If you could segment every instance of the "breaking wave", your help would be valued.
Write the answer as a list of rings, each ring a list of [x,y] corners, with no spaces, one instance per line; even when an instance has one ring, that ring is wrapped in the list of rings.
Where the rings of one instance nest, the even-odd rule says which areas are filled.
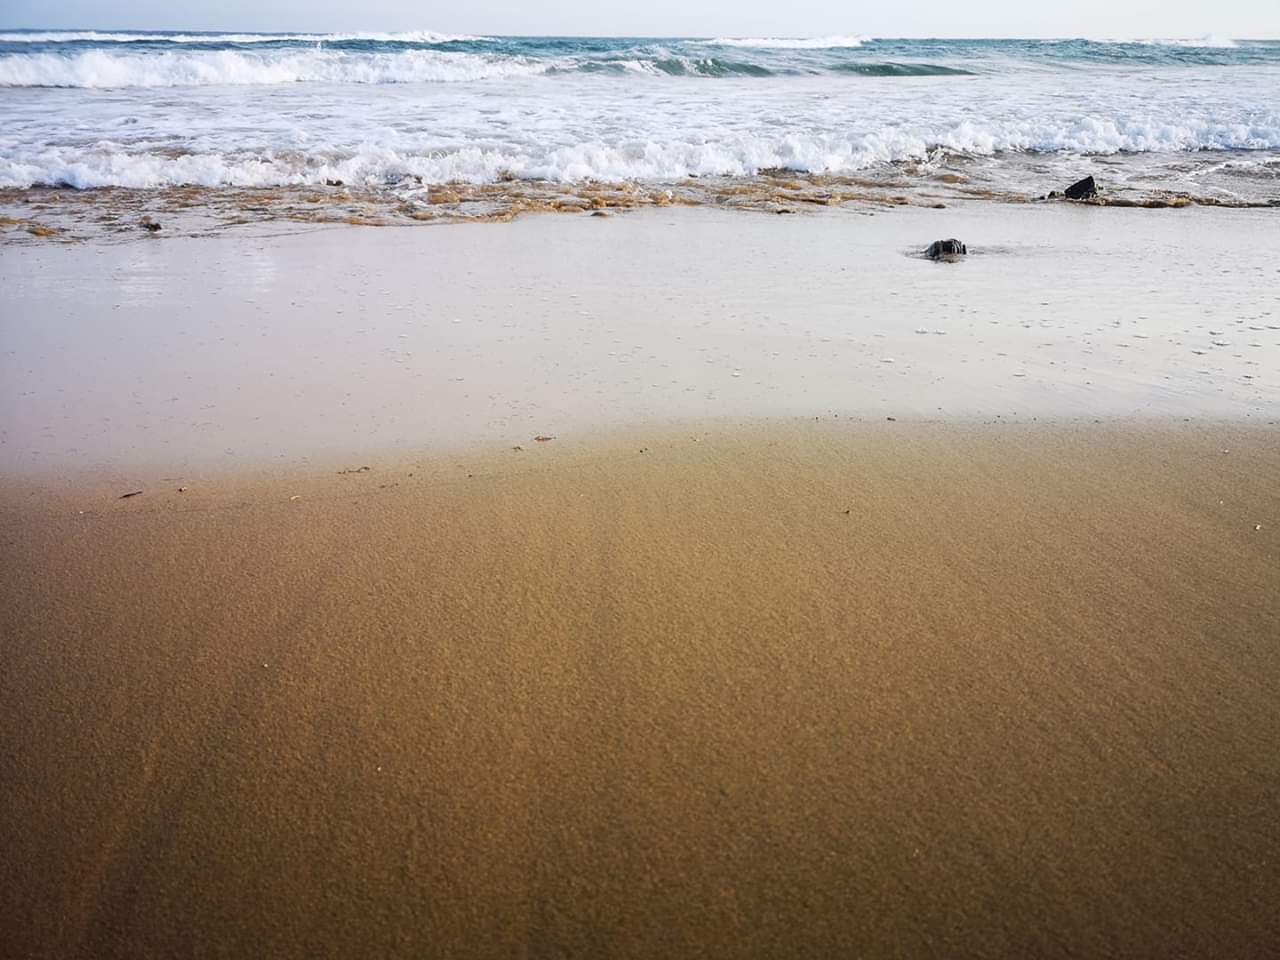
[[[446,83],[574,73],[628,76],[717,78],[856,77],[914,78],[977,74],[1000,74],[1106,66],[1280,66],[1280,44],[1209,37],[1196,40],[1124,40],[988,41],[888,40],[865,37],[676,39],[485,37],[430,32],[297,34],[100,32],[90,31],[0,32],[0,87],[112,88],[304,83],[345,84]]]
[[[830,63],[819,70],[809,65],[764,64],[741,58],[687,55],[656,47],[614,55],[543,57],[419,49],[377,53],[293,48],[272,51],[216,50],[182,50],[147,53],[114,49],[89,49],[69,54],[48,52],[0,56],[0,87],[126,88],[303,83],[358,84],[435,83],[464,82],[546,74],[589,73],[684,77],[768,77],[825,72],[876,77],[916,77],[970,75],[971,70],[938,64],[863,60]]]
[[[293,187],[336,182],[401,195],[440,183],[499,184],[509,179],[556,184],[681,181],[685,178],[750,177],[772,168],[804,174],[898,177],[894,165],[927,171],[951,164],[982,189],[1017,189],[1019,171],[1074,170],[1083,156],[1111,155],[1107,170],[1143,169],[1154,154],[1183,188],[1186,170],[1236,164],[1210,173],[1256,193],[1273,189],[1280,138],[1280,42],[1252,41],[1206,49],[1201,41],[1137,42],[872,39],[857,37],[662,40],[639,38],[478,38],[436,33],[386,34],[96,33],[53,31],[0,33],[0,97],[0,187]]]
[[[1200,38],[1170,39],[1154,39],[1150,38],[1132,39],[1103,39],[1092,42],[1107,44],[1151,46],[1161,46],[1200,49],[1237,49],[1239,45],[1236,40],[1215,35],[1207,35]]]
[[[718,38],[706,41],[699,41],[709,45],[763,49],[844,49],[860,47],[873,38],[860,36],[830,36],[818,38]]]
[[[299,43],[308,44],[357,41],[433,45],[461,42],[488,42],[490,38],[465,35],[437,33],[430,31],[414,31],[395,33],[268,34],[254,33],[193,33],[66,31],[21,31],[17,32],[0,32],[0,43],[23,44],[104,43],[196,44],[221,45]]]
[[[62,87],[85,88],[157,87],[299,83],[304,82],[363,84],[461,82],[545,73],[554,67],[554,63],[525,58],[416,50],[390,54],[355,54],[337,51],[313,50],[266,55],[230,50],[148,54],[87,49],[69,56],[51,53],[0,57],[0,87]]]
[[[753,132],[716,136],[712,130],[696,140],[677,138],[634,140],[614,136],[574,143],[478,145],[452,149],[366,144],[354,149],[319,143],[305,152],[288,150],[159,152],[109,143],[78,147],[36,147],[0,158],[0,186],[24,188],[39,185],[146,188],[190,185],[256,187],[320,184],[335,178],[351,185],[384,186],[399,181],[489,183],[509,178],[563,182],[600,181],[669,181],[694,176],[749,176],[771,168],[818,174],[851,174],[879,164],[928,160],[940,151],[979,158],[1007,152],[1103,155],[1133,152],[1280,149],[1280,116],[1267,128],[1215,123],[1119,122],[1080,117],[1061,120],[1027,119],[979,125],[968,122],[930,128],[918,124],[890,125],[852,135]]]

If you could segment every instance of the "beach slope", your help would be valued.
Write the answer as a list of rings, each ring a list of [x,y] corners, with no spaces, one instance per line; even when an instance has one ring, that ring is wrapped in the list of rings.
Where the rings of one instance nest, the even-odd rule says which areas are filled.
[[[826,420],[524,443],[525,450],[214,478],[185,490],[154,480],[135,498],[84,482],[56,493],[13,479],[0,494],[0,650],[0,938],[10,956],[1205,956],[1260,956],[1280,940],[1280,700],[1280,432],[1237,425],[970,425]]]

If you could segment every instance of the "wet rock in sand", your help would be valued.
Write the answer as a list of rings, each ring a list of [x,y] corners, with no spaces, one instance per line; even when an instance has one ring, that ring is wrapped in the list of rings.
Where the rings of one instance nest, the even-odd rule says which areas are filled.
[[[924,253],[927,258],[935,260],[949,259],[968,254],[966,244],[956,239],[952,239],[938,240],[932,243]]]
[[[1063,195],[1068,199],[1075,200],[1082,200],[1095,198],[1098,194],[1098,188],[1093,176],[1089,176],[1065,188]]]

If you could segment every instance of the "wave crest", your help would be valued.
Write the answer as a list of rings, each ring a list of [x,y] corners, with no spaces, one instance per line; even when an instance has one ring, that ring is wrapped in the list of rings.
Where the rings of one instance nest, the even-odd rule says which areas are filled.
[[[1141,38],[1137,39],[1103,39],[1092,41],[1097,43],[1121,45],[1160,46],[1199,49],[1235,49],[1240,45],[1233,39],[1210,34],[1200,38],[1166,39]]]
[[[312,43],[360,41],[433,45],[461,42],[489,42],[491,38],[429,31],[414,31],[395,33],[331,33],[327,34],[189,33],[70,31],[22,31],[18,32],[0,32],[0,43],[20,44],[24,43],[41,44],[78,43],[235,44]]]
[[[233,51],[188,51],[180,53],[140,54],[90,50],[68,56],[49,53],[0,56],[0,87],[52,87],[97,88],[272,84],[303,82],[371,84],[460,82],[540,74],[553,68],[553,63],[531,59],[421,50],[367,55],[320,50],[271,55]]]
[[[835,49],[860,47],[865,43],[870,42],[873,38],[862,36],[828,36],[816,38],[718,38],[702,42],[708,45],[765,49]]]

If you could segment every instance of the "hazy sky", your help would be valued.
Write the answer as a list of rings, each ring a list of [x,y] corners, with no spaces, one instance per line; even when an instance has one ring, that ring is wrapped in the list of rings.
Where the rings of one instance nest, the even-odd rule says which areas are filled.
[[[278,31],[375,31],[425,29],[459,33],[687,36],[811,36],[837,34],[884,36],[1071,36],[1102,37],[1280,37],[1279,0],[1220,0],[1211,4],[1198,0],[1074,0],[1054,3],[1043,0],[878,0],[874,3],[853,3],[836,0],[483,0],[436,2],[429,0],[349,0],[337,4],[305,0],[0,0],[0,27],[50,27]]]

